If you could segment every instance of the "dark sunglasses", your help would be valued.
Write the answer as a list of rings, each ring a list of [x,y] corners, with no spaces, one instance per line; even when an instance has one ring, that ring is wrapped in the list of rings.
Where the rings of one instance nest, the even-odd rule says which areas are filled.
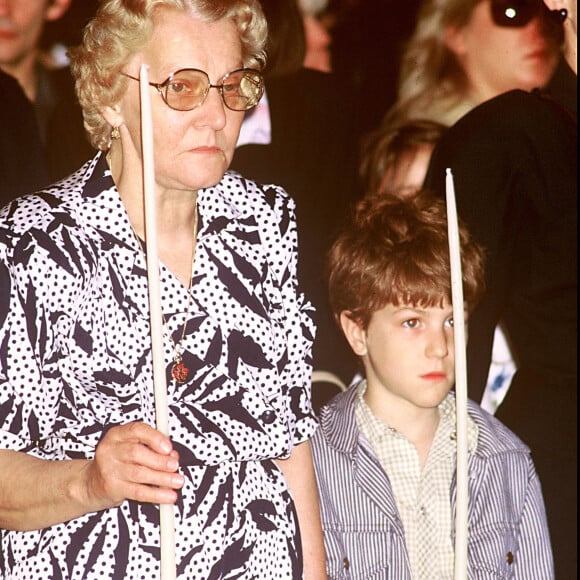
[[[506,27],[524,27],[533,19],[540,16],[544,17],[553,18],[551,13],[542,0],[491,0],[491,13],[493,21],[497,26]]]

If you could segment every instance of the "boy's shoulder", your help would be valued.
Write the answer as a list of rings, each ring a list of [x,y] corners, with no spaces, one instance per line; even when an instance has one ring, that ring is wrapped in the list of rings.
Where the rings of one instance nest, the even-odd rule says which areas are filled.
[[[358,387],[360,383],[355,383],[346,390],[335,395],[320,411],[319,426],[313,438],[313,446],[317,447],[324,446],[329,446],[339,451],[347,453],[353,450],[358,440],[358,429],[355,418],[354,410]]]
[[[495,417],[485,410],[475,402],[469,399],[468,404],[468,413],[478,427],[478,442],[476,454],[480,456],[487,457],[498,454],[518,452],[520,453],[529,454],[530,450],[526,444],[512,431],[508,427]]]

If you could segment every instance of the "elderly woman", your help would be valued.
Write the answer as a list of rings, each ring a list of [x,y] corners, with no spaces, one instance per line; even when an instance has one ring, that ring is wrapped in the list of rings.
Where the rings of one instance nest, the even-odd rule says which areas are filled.
[[[258,102],[263,85],[260,69],[267,30],[256,0],[104,0],[71,58],[86,127],[100,153],[72,176],[42,192],[14,201],[0,213],[0,524],[2,539],[0,575],[6,578],[154,578],[160,570],[158,503],[175,504],[177,575],[181,578],[325,578],[322,539],[309,440],[316,426],[309,399],[309,363],[312,334],[310,307],[296,291],[296,235],[293,203],[280,187],[261,187],[228,170],[244,113]],[[149,66],[155,153],[155,184],[164,352],[167,365],[170,437],[154,429],[154,404],[146,268],[138,71],[143,63]]]
[[[562,34],[557,18],[553,18],[540,0],[423,0],[418,16],[415,30],[408,42],[401,62],[397,101],[387,114],[386,122],[390,123],[425,118],[450,126],[475,106],[501,93],[514,89],[528,90],[545,87],[557,65]]]

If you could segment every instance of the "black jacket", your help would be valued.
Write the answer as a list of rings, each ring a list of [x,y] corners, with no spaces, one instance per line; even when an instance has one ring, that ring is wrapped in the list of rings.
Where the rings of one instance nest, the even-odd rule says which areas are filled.
[[[0,74],[0,175],[0,202],[3,204],[19,195],[38,189],[69,175],[94,155],[95,151],[89,143],[83,125],[82,112],[77,100],[71,75],[67,68],[50,71],[39,66],[39,85],[37,99],[34,104],[30,103],[15,79],[4,73]]]
[[[12,77],[0,71],[0,207],[22,192],[35,189],[47,183],[49,179],[48,172],[43,159],[43,151],[33,109],[17,81]]]
[[[463,117],[445,134],[434,152],[426,179],[426,185],[445,195],[445,168],[450,167],[453,173],[459,214],[466,222],[471,233],[486,249],[486,296],[470,320],[468,353],[471,397],[479,401],[485,385],[490,360],[493,331],[499,319],[503,320],[518,365],[570,377],[577,373],[577,158],[577,126],[568,111],[548,97],[512,90],[484,103]]]

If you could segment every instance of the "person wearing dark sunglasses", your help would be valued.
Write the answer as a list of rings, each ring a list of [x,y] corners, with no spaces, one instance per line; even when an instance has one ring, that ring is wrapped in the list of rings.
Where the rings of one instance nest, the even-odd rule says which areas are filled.
[[[385,123],[400,122],[410,118],[427,118],[450,126],[476,105],[500,93],[517,88],[528,90],[546,85],[555,69],[560,52],[561,25],[540,0],[424,0],[419,11],[415,30],[408,43],[402,58],[397,101],[386,115]]]

